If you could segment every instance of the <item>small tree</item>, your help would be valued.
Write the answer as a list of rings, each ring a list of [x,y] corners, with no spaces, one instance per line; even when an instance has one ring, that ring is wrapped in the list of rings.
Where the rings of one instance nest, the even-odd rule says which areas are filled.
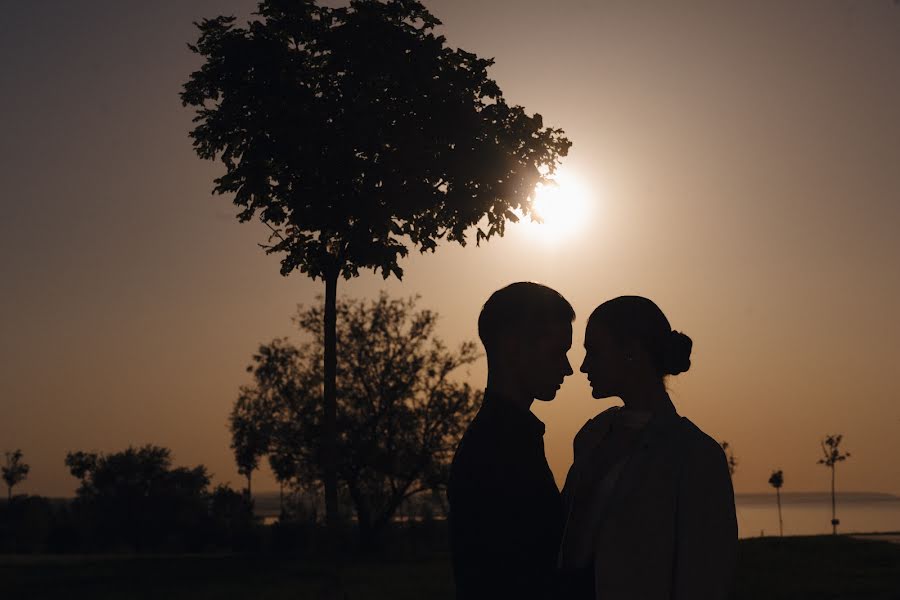
[[[282,254],[281,273],[285,276],[296,270],[324,281],[323,344],[323,421],[320,429],[327,521],[332,525],[337,519],[338,436],[336,398],[336,291],[338,279],[356,277],[362,268],[402,277],[399,261],[411,248],[433,252],[441,239],[462,244],[474,226],[476,243],[504,233],[506,220],[517,220],[515,209],[530,214],[535,186],[552,173],[571,145],[561,130],[544,127],[542,118],[506,102],[498,85],[486,73],[494,62],[446,45],[446,39],[433,33],[440,22],[417,0],[352,0],[346,8],[321,7],[316,0],[260,1],[256,19],[245,28],[235,27],[235,18],[222,16],[199,23],[200,39],[188,47],[206,61],[184,86],[181,101],[196,110],[193,144],[200,159],[221,160],[227,172],[215,180],[214,193],[233,194],[242,223],[257,217],[272,231],[265,252]]]
[[[434,335],[437,315],[428,310],[415,311],[415,300],[391,300],[384,293],[374,302],[347,300],[338,301],[339,326],[337,332],[339,367],[337,374],[341,420],[339,482],[354,506],[363,547],[371,548],[403,502],[419,493],[445,489],[451,457],[466,425],[476,409],[476,394],[468,385],[452,381],[451,374],[478,358],[474,343],[464,342],[456,352],[449,351]],[[318,400],[323,378],[321,357],[324,344],[320,324],[323,306],[301,310],[295,322],[313,340],[298,347],[279,339],[262,348],[253,358],[254,386],[245,389],[245,396],[267,405],[267,410],[254,411],[270,420],[260,428],[271,432],[268,449],[272,466],[298,489],[315,494],[321,487],[323,452],[317,432],[323,427],[323,408]]]
[[[836,517],[835,482],[835,467],[837,463],[845,460],[851,456],[849,452],[842,454],[840,451],[839,446],[842,440],[842,433],[835,435],[827,435],[821,442],[823,457],[817,461],[817,464],[821,464],[831,469],[831,489],[832,511],[832,518],[831,522],[833,529],[833,534],[837,534],[837,527],[840,522]]]
[[[283,450],[281,447],[274,447],[268,458],[270,467],[279,485],[279,520],[283,521],[287,517],[284,492],[286,487],[296,475],[294,462],[292,458],[289,454],[282,454]]]
[[[780,536],[783,536],[783,526],[781,505],[780,498],[780,489],[783,485],[784,481],[783,476],[783,471],[779,469],[779,470],[773,472],[768,481],[771,486],[775,488],[777,501],[779,524],[779,530]]]
[[[12,500],[12,491],[14,487],[25,480],[30,470],[30,466],[22,461],[23,453],[19,448],[12,452],[5,452],[5,464],[2,468],[2,477],[8,488],[8,501]]]
[[[735,472],[738,462],[729,443],[726,441],[722,441],[720,445],[722,449],[726,456],[726,460],[729,472],[732,478]]]
[[[266,419],[261,417],[257,412],[266,408],[265,402],[259,402],[247,395],[253,392],[243,388],[233,408],[229,418],[229,428],[232,435],[231,447],[234,453],[238,473],[244,476],[247,482],[245,493],[248,504],[252,503],[252,473],[258,468],[260,459],[267,452],[268,440],[268,433],[261,429],[267,423]]]

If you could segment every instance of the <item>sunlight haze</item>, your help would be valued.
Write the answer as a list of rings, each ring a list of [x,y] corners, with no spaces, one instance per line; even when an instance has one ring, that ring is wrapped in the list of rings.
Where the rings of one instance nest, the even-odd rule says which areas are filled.
[[[586,227],[591,221],[592,214],[597,210],[598,195],[592,190],[587,189],[578,176],[567,169],[563,168],[553,175],[549,184],[539,184],[535,189],[533,203],[534,219],[519,216],[523,220],[516,225],[533,237],[555,243],[572,243],[576,235],[583,234]]]

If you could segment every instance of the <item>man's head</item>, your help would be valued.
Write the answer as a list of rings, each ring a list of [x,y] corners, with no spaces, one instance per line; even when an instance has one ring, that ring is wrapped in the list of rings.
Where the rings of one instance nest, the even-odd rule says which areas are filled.
[[[516,388],[536,399],[548,401],[553,399],[564,378],[573,372],[566,356],[572,341],[572,322],[575,316],[572,306],[556,291],[546,286],[531,282],[516,282],[494,292],[483,306],[478,323],[479,335],[486,351],[490,378],[502,378],[508,381],[514,380]]]

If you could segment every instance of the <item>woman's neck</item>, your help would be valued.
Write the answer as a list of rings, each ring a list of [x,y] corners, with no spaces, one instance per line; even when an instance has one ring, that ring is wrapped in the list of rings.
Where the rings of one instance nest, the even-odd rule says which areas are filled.
[[[630,410],[643,411],[658,413],[675,412],[675,409],[662,381],[640,385],[636,385],[631,389],[621,395],[626,408]]]

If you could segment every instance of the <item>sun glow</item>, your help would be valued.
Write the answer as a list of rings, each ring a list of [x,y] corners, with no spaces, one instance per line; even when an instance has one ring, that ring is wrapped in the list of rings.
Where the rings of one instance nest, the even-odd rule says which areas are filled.
[[[559,170],[551,179],[551,183],[538,185],[534,193],[531,218],[525,216],[521,222],[531,234],[550,240],[562,239],[575,233],[585,225],[590,211],[590,194],[581,181],[570,172]]]

